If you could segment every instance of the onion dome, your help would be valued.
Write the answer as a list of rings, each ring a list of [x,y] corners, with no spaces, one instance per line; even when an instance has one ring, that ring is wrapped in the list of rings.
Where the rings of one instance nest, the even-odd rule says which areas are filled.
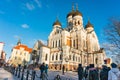
[[[55,25],[60,25],[61,27],[61,24],[58,19],[53,23],[53,27]]]
[[[82,16],[82,13],[77,10],[76,10],[73,15],[73,17],[76,16]]]
[[[92,27],[93,29],[93,25],[89,22],[91,21],[89,19],[88,22],[86,26],[84,27],[87,28]]]
[[[21,40],[19,39],[17,43],[17,45],[20,45],[21,44]]]
[[[67,19],[68,17],[73,15],[75,11],[74,10],[74,4],[72,7],[72,11],[67,14]]]
[[[74,13],[76,13],[72,10],[71,12],[67,14],[67,19],[69,16],[73,16]]]

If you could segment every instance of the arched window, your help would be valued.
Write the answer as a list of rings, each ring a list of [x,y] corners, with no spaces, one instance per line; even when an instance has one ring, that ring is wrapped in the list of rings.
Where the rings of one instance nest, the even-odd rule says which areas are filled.
[[[60,60],[62,60],[62,54],[60,54]]]
[[[58,60],[58,54],[56,54],[56,60]]]
[[[96,58],[95,61],[96,64],[98,64],[98,58]]]
[[[78,21],[78,25],[80,25],[80,21]]]
[[[56,46],[54,47],[57,47],[57,39],[56,42]]]
[[[73,40],[73,47],[75,47],[75,40]]]
[[[71,60],[71,55],[69,55],[69,59]]]
[[[47,58],[48,54],[46,54],[45,57],[45,61],[47,61]]]
[[[75,55],[73,55],[73,61],[75,61]]]
[[[54,53],[52,56],[52,60],[54,60]]]
[[[59,41],[59,44],[58,44],[60,48],[60,39]]]
[[[76,62],[77,60],[77,55],[76,57]]]
[[[54,47],[54,40],[53,42],[53,49]]]

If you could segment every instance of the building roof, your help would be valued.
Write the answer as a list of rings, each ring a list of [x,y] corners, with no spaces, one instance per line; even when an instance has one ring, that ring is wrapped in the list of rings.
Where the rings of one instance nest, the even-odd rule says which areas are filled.
[[[89,22],[91,21],[89,19],[88,22],[86,26],[84,27],[87,28],[92,27],[93,29],[93,25]]]
[[[58,19],[53,23],[53,27],[55,25],[60,25],[61,27],[61,24]]]
[[[82,16],[82,13],[80,11],[79,13],[78,6],[76,6],[76,10],[74,10],[74,4],[72,7],[72,11],[67,14],[67,18],[70,16],[74,17],[75,16]]]
[[[43,41],[38,40],[38,47],[40,50],[40,46],[44,47],[48,47],[46,45],[41,42]]]
[[[28,46],[21,44],[16,46],[15,45],[14,49],[18,49],[19,51],[20,48],[24,48],[24,50],[29,52],[30,54],[32,52],[32,48],[28,48]]]

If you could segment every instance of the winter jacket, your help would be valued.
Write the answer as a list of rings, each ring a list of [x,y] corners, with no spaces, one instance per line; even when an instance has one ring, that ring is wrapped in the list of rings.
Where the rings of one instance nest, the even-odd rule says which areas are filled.
[[[109,69],[106,67],[105,67],[101,70],[100,75],[100,80],[108,80],[108,75]]]
[[[83,76],[83,68],[82,67],[78,67],[78,72],[79,80],[82,80]]]
[[[42,64],[40,67],[41,72],[42,74],[45,70],[45,65]]]
[[[45,72],[47,75],[48,71],[48,65],[46,65],[45,68]]]
[[[89,74],[88,79],[91,80],[99,80],[98,71],[94,68],[90,68],[89,70]]]
[[[120,72],[118,68],[113,68],[109,71],[108,76],[108,80],[120,80]]]

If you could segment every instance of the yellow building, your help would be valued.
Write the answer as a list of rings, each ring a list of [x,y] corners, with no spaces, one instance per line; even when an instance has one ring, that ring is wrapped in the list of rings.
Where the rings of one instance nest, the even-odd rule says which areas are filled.
[[[13,47],[10,59],[9,60],[9,64],[14,66],[18,66],[18,64],[24,65],[25,64],[29,62],[30,60],[30,55],[32,51],[32,48],[27,48],[29,47],[23,44],[22,45],[20,41],[18,41],[17,45]]]

